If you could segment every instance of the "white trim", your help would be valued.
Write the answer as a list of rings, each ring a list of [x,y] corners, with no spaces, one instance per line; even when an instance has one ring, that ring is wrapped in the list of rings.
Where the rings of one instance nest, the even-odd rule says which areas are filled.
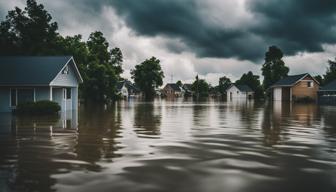
[[[52,101],[53,99],[53,89],[52,91],[53,87],[51,86],[50,85],[49,92],[49,100]]]
[[[33,99],[35,103],[36,101],[36,90],[37,89],[33,88]]]

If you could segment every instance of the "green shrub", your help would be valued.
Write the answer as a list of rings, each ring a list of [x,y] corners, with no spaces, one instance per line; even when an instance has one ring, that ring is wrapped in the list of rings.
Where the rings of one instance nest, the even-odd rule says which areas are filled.
[[[47,100],[45,101],[29,102],[21,103],[17,106],[15,112],[19,114],[46,114],[44,115],[57,114],[61,109],[61,108],[58,104],[58,103],[51,101],[47,101]]]

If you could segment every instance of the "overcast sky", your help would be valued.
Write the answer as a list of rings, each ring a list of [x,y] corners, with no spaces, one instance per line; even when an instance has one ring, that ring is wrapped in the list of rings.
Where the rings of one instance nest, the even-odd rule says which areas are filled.
[[[191,82],[197,74],[214,85],[218,85],[218,78],[225,75],[235,80],[250,70],[259,75],[265,52],[272,45],[276,45],[282,49],[285,55],[284,61],[290,68],[290,74],[295,74],[308,72],[314,75],[325,73],[327,61],[336,57],[336,0],[213,0],[76,0],[37,0],[44,5],[47,10],[59,25],[59,32],[63,35],[71,35],[82,34],[85,40],[91,32],[98,30],[103,32],[112,47],[120,47],[124,55],[124,77],[130,78],[129,72],[135,65],[152,56],[160,58],[165,75],[165,83],[180,80],[187,82]],[[25,0],[0,0],[0,19],[3,20],[8,10],[12,10],[16,6],[24,8]]]

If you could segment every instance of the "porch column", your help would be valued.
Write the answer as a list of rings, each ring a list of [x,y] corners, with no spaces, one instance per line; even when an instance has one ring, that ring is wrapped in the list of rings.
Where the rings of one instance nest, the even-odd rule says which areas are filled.
[[[292,102],[292,87],[290,87],[290,102]]]
[[[50,96],[49,99],[51,102],[53,99],[53,90],[52,86],[50,86],[49,95]]]

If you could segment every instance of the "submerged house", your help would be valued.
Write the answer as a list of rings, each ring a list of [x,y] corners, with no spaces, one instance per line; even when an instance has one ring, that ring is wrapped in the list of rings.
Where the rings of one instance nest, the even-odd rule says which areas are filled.
[[[228,102],[230,100],[238,99],[242,100],[253,99],[254,95],[254,91],[248,86],[247,85],[243,85],[231,84],[227,89],[226,91],[227,97]]]
[[[78,106],[78,90],[79,84],[83,82],[83,80],[72,56],[58,56],[36,57],[18,57],[12,56],[14,57],[0,57],[0,112],[11,112],[19,103],[26,102],[32,102],[44,100],[48,100],[56,102],[60,105],[62,111],[77,110]]]
[[[164,96],[165,95],[167,97],[178,97],[183,96],[184,92],[183,90],[178,84],[174,83],[168,83],[163,89],[162,91]]]
[[[127,80],[122,81],[118,82],[117,87],[117,93],[121,95],[122,97],[126,97],[135,96],[140,93],[140,90],[131,82]]]
[[[317,92],[319,89],[319,82],[315,79],[314,79],[310,74],[306,73],[305,74],[295,75],[288,76],[278,81],[273,85],[271,87],[273,101],[297,101],[301,99],[307,99],[316,100],[317,98]]]
[[[318,92],[318,103],[321,104],[325,104],[336,105],[336,80],[334,80],[322,87],[320,89]]]

